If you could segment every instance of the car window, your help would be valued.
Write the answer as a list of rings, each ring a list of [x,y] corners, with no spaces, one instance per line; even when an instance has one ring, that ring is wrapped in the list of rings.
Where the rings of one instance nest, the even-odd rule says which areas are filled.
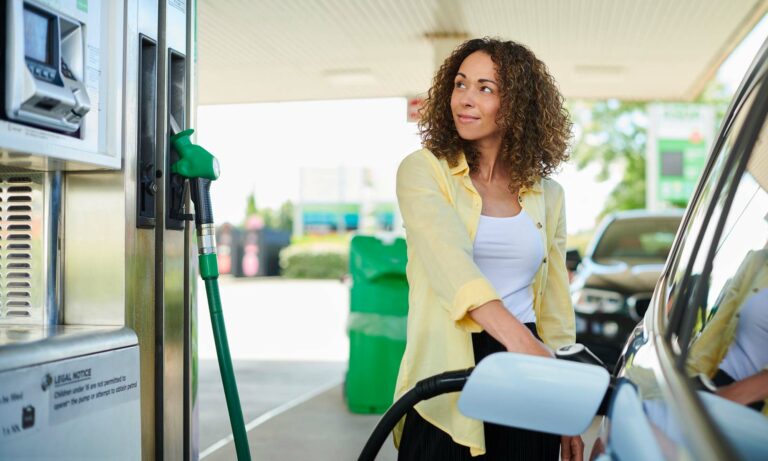
[[[619,261],[631,264],[644,264],[663,263],[666,259],[671,248],[680,222],[681,217],[646,217],[635,219],[621,219],[613,221],[605,230],[594,252],[593,258],[597,263],[608,264]]]
[[[671,257],[666,274],[666,283],[664,328],[668,339],[672,344],[673,350],[679,351],[677,324],[674,320],[681,318],[687,305],[682,301],[687,300],[696,281],[700,279],[707,252],[711,245],[715,226],[704,223],[717,223],[722,210],[722,198],[726,196],[726,191],[735,185],[734,169],[726,169],[728,159],[737,137],[754,102],[756,92],[753,90],[730,125],[721,142],[715,146],[711,165],[702,181],[701,189],[690,205],[689,216],[684,228],[681,232],[678,247]],[[712,209],[712,215],[706,220],[711,203],[715,205]],[[722,179],[724,183],[722,189],[717,189]],[[678,305],[678,311],[672,308]]]
[[[722,396],[766,414],[765,401],[768,397],[768,125],[766,123],[752,151],[745,170],[736,183],[736,191],[711,260],[711,270],[702,274],[699,283],[700,292],[694,294],[688,308],[689,325],[692,331],[686,353],[686,367],[690,375],[701,374],[712,381]]]

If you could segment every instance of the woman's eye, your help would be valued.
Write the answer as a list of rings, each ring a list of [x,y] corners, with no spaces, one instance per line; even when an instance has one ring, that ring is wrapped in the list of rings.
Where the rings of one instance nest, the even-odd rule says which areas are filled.
[[[465,86],[464,82],[458,81],[456,82],[455,83],[455,88],[465,88]]]
[[[481,86],[481,92],[490,93],[488,94],[493,93],[493,89],[487,86],[483,86],[482,88]]]

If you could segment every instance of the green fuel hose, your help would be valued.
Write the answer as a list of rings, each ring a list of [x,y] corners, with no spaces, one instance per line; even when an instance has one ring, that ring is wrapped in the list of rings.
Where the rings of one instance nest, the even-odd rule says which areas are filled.
[[[208,254],[200,254],[198,258],[201,276],[204,281],[220,372],[224,388],[227,406],[234,438],[238,461],[251,460],[245,426],[237,387],[231,359],[219,292],[218,277],[219,276],[217,263],[216,252]]]
[[[238,461],[251,461],[246,431],[233,367],[229,349],[218,284],[219,271],[217,261],[214,223],[210,197],[211,181],[217,179],[219,175],[218,161],[206,149],[192,143],[190,139],[193,130],[180,131],[175,120],[171,119],[171,128],[172,132],[171,143],[180,158],[172,167],[173,172],[189,179],[191,194],[195,209],[195,220],[199,254],[198,258],[200,274],[204,282],[210,314],[216,350]]]

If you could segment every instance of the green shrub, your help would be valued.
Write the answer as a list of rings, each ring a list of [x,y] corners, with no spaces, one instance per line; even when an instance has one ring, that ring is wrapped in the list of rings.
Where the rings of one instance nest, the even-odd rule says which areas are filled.
[[[331,243],[305,243],[303,244],[293,244],[283,249],[280,253],[280,264],[283,276],[287,278],[318,279],[335,279],[340,278],[348,272],[348,257],[349,249],[347,244]]]

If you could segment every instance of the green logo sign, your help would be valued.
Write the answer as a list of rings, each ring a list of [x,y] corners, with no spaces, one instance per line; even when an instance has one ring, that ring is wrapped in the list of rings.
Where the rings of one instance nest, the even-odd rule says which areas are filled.
[[[88,10],[88,0],[77,0],[77,8],[82,11],[85,12],[89,11]]]
[[[702,139],[685,140],[677,139],[660,139],[658,143],[659,165],[658,195],[661,200],[671,202],[687,202],[692,195],[699,177],[705,166],[707,153],[706,144]]]

